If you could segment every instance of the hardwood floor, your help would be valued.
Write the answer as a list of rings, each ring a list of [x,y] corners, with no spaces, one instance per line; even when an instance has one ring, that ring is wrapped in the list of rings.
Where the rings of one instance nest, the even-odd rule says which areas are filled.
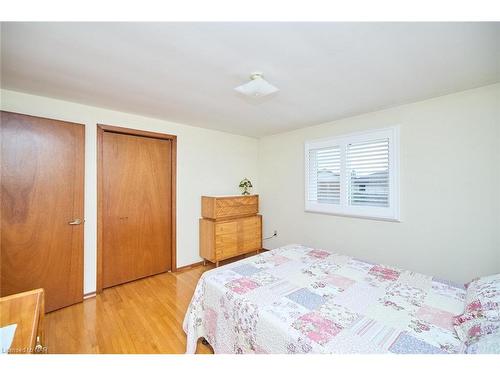
[[[182,327],[184,316],[198,280],[203,272],[213,267],[211,264],[173,273],[164,273],[107,289],[93,298],[86,299],[81,303],[50,313],[46,315],[46,345],[49,353],[185,353],[186,337]],[[211,348],[198,342],[197,353],[212,353]]]

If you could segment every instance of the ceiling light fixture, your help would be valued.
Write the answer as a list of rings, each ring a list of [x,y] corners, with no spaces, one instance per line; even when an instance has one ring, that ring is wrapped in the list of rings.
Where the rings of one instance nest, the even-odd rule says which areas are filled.
[[[260,97],[267,96],[280,90],[272,85],[263,78],[263,74],[259,72],[255,72],[250,75],[250,81],[242,85],[235,88],[234,90],[244,95],[252,97]]]

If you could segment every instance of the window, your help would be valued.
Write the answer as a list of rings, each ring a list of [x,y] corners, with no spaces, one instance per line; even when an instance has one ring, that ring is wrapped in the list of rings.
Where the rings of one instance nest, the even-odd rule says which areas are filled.
[[[397,127],[348,135],[340,137],[311,141],[305,143],[306,195],[305,207],[307,211],[390,220],[399,220],[399,133]]]

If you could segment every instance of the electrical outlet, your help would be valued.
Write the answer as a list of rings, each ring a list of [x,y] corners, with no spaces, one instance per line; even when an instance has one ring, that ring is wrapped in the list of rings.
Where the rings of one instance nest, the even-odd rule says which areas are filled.
[[[271,239],[275,237],[277,237],[278,233],[277,230],[274,230],[273,233],[274,234],[268,237],[263,238],[263,240],[267,240]]]

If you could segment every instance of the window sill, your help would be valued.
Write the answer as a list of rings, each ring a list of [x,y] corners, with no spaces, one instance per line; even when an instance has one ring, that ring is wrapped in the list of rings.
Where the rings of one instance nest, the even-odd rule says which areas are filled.
[[[328,215],[343,217],[361,219],[365,219],[377,221],[393,222],[398,223],[402,222],[399,217],[386,217],[374,216],[359,214],[355,214],[336,212],[318,209],[312,209],[308,208],[303,211],[309,213],[314,213]]]

